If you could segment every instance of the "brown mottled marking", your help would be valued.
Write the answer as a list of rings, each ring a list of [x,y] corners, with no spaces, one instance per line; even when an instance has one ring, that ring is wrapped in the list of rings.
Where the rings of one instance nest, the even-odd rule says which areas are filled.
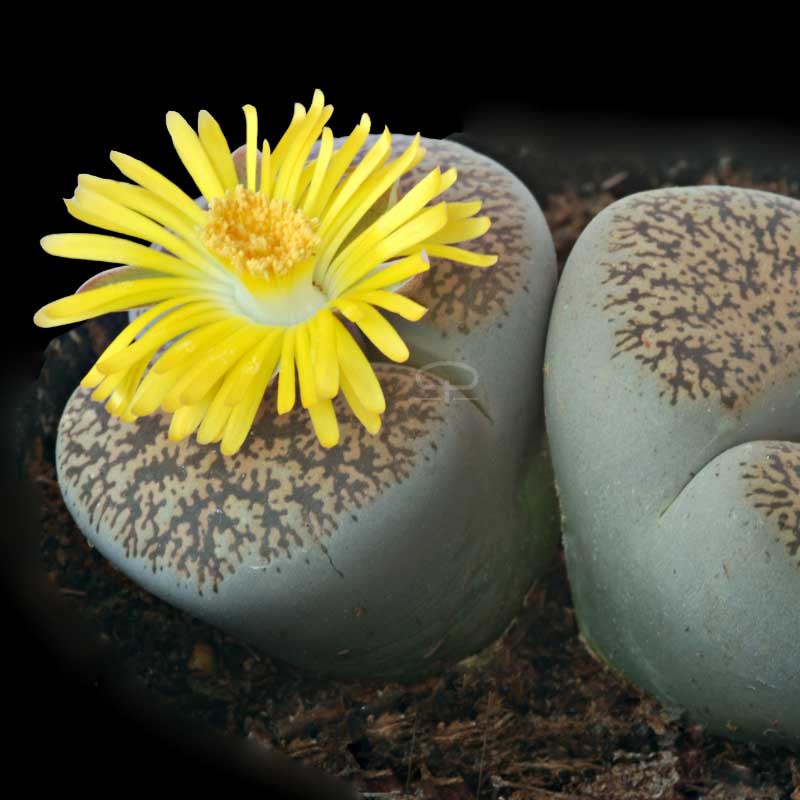
[[[495,265],[485,269],[465,265],[438,258],[431,258],[431,269],[412,293],[413,298],[429,308],[424,321],[444,333],[455,330],[465,334],[476,328],[498,323],[509,313],[507,307],[510,299],[516,294],[530,291],[528,274],[522,265],[531,259],[532,249],[524,233],[525,208],[518,198],[515,182],[511,175],[485,158],[460,145],[445,141],[424,139],[422,143],[427,151],[424,161],[400,181],[400,193],[404,194],[437,164],[444,171],[452,167],[458,169],[458,180],[442,197],[449,202],[483,201],[480,214],[492,219],[492,227],[481,238],[458,245],[473,252],[494,254],[499,257]],[[405,146],[410,137],[392,136],[399,146]]]
[[[767,452],[760,463],[741,462],[740,466],[744,468],[742,475],[747,487],[745,495],[755,508],[759,510],[766,519],[775,519],[779,532],[779,537],[784,543],[790,557],[800,570],[800,444],[785,442],[769,442],[760,444]]]
[[[62,416],[58,467],[61,484],[86,511],[93,528],[101,524],[125,549],[126,557],[148,559],[154,571],[167,567],[196,583],[201,594],[208,584],[213,590],[247,558],[264,561],[315,545],[325,551],[324,538],[331,535],[343,517],[354,514],[383,491],[406,480],[417,465],[435,449],[443,427],[440,380],[394,364],[375,366],[388,400],[383,429],[373,437],[352,417],[340,399],[335,402],[342,432],[339,446],[327,451],[319,445],[305,410],[297,409],[281,417],[275,415],[273,392],[267,396],[268,408],[254,426],[241,451],[234,457],[222,457],[217,447],[201,446],[192,438],[176,444],[167,440],[168,418],[159,413],[127,425],[112,417],[83,390],[77,391]]]
[[[615,326],[616,356],[632,357],[658,375],[673,406],[681,398],[717,397],[724,410],[739,410],[755,394],[800,374],[800,201],[752,190],[711,187],[696,190],[674,189],[645,193],[623,202],[613,221],[607,245],[612,257],[604,262],[606,291],[602,306]]]

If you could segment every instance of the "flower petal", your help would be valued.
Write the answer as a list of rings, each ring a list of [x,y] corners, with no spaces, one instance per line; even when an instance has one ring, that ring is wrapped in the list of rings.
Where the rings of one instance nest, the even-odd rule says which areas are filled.
[[[222,185],[226,189],[230,189],[236,186],[238,179],[230,149],[227,140],[218,123],[208,111],[201,110],[198,115],[198,132],[201,143],[209,158]]]
[[[340,435],[339,428],[333,404],[330,400],[321,400],[316,404],[308,408],[309,414],[316,434],[321,445],[326,448],[331,448],[338,444]]]
[[[134,210],[171,230],[194,246],[198,240],[196,223],[173,205],[151,191],[140,186],[119,181],[101,178],[87,174],[79,174],[78,179],[79,187],[88,189],[109,199],[127,208]]]
[[[295,329],[288,329],[283,337],[278,387],[277,411],[279,415],[287,413],[294,407],[296,398],[295,377]]]
[[[333,134],[329,128],[323,128],[318,155],[314,163],[313,174],[302,204],[302,209],[307,216],[314,217],[310,209],[313,209],[320,194],[333,151]]]
[[[41,245],[44,250],[52,255],[68,258],[137,266],[178,277],[202,280],[202,273],[191,265],[168,254],[135,242],[104,234],[84,233],[50,234],[42,238]]]
[[[199,402],[217,381],[222,379],[231,367],[264,336],[265,331],[262,326],[246,324],[221,343],[210,348],[187,375],[187,385],[180,395],[181,404],[193,405]]]
[[[137,389],[131,401],[131,411],[138,416],[143,416],[151,414],[161,405],[164,398],[167,394],[177,383],[186,372],[191,368],[192,362],[188,360],[178,365],[168,372],[160,373],[151,368],[146,374]]]
[[[403,283],[413,276],[426,272],[431,268],[429,262],[419,254],[415,254],[380,268],[359,282],[349,291],[362,292],[392,287]]]
[[[96,365],[98,370],[103,373],[109,375],[120,370],[128,368],[143,358],[150,358],[165,344],[178,336],[194,329],[229,317],[229,313],[212,301],[190,302],[161,318],[137,340],[119,352],[101,356]]]
[[[185,297],[178,296],[153,306],[130,322],[111,342],[104,351],[99,360],[112,356],[126,348],[147,325],[162,314],[187,301]],[[99,370],[95,364],[81,381],[81,386],[85,388],[92,388],[98,385],[105,377],[104,373]]]
[[[450,214],[450,208],[448,205],[448,221],[447,225],[431,237],[427,239],[427,243],[436,244],[449,244],[466,241],[480,237],[490,228],[491,224],[489,217],[473,217],[453,220]]]
[[[180,364],[192,359],[196,359],[200,353],[204,353],[209,347],[224,340],[241,328],[250,323],[242,316],[232,316],[193,331],[180,339],[169,348],[153,365],[153,370],[159,373],[168,372]]]
[[[213,398],[213,392],[209,392],[199,403],[191,406],[183,406],[176,410],[171,419],[168,434],[169,440],[175,442],[181,441],[195,432],[206,414]]]
[[[193,281],[177,278],[155,278],[121,282],[62,298],[46,305],[35,314],[34,323],[41,327],[50,327],[82,321],[102,314],[132,309],[162,301],[181,293],[195,289],[198,296],[202,296],[203,285]]]
[[[291,137],[287,142],[286,152],[277,174],[273,196],[278,199],[285,200],[294,204],[300,175],[312,147],[332,113],[332,106],[324,106],[324,96],[320,91],[316,90],[306,116],[293,132]]]
[[[309,217],[321,218],[323,213],[339,183],[340,179],[352,162],[355,156],[361,149],[369,134],[371,124],[369,116],[365,114],[340,149],[336,151],[332,158],[317,199],[306,211]]]
[[[340,379],[342,391],[348,404],[358,420],[372,435],[377,434],[381,426],[381,418],[379,414],[367,408],[361,401],[358,394],[343,372]]]
[[[89,224],[135,237],[160,246],[178,258],[211,276],[215,276],[215,271],[208,261],[208,257],[193,246],[146,217],[97,192],[79,185],[72,200],[65,201],[71,214]]]
[[[205,198],[209,201],[224,194],[224,187],[217,174],[212,163],[195,132],[184,118],[176,112],[171,111],[166,114],[166,123],[176,151],[184,166]]]
[[[229,417],[226,423],[222,440],[221,450],[224,455],[233,455],[239,450],[249,432],[267,386],[273,374],[268,365],[264,363],[259,374],[249,387],[243,400],[231,409]]]
[[[261,163],[261,174],[259,188],[260,192],[269,196],[272,188],[271,184],[272,180],[271,153],[269,143],[265,138],[263,141]]]
[[[372,173],[382,165],[391,152],[391,135],[386,128],[374,145],[369,150],[352,172],[342,182],[337,188],[329,206],[325,210],[322,217],[318,234],[324,242],[330,231],[336,231],[343,221],[345,214],[346,205],[362,184]]]
[[[331,399],[335,397],[339,390],[339,364],[336,351],[336,343],[333,314],[327,309],[323,309],[315,316],[311,330],[311,343],[312,361],[317,394],[320,398]]]
[[[489,267],[494,265],[499,258],[495,255],[489,255],[474,253],[461,248],[445,245],[434,244],[425,246],[426,252],[431,256],[465,264],[466,265],[480,267]]]
[[[120,152],[112,151],[110,155],[111,160],[124,175],[141,186],[151,191],[168,203],[174,206],[198,225],[205,225],[207,212],[202,209],[184,192],[172,182],[143,162]]]
[[[252,191],[256,190],[257,161],[258,145],[257,147],[258,135],[258,119],[257,112],[254,106],[248,104],[243,107],[246,123],[246,184],[248,189]]]
[[[399,255],[412,250],[445,226],[447,222],[446,204],[442,202],[434,206],[425,209],[374,246],[362,260],[345,266],[333,281],[333,286],[328,289],[336,296],[341,295],[344,291],[381,264]]]
[[[316,383],[311,358],[309,332],[309,327],[306,323],[296,327],[296,361],[302,407],[308,408],[320,401],[316,389]]]
[[[294,107],[293,116],[287,129],[272,152],[271,165],[271,180],[273,184],[284,159],[285,154],[297,128],[305,118],[306,114],[305,107],[298,103],[294,103]]]
[[[365,408],[374,413],[381,414],[386,410],[386,402],[382,389],[371,364],[348,330],[339,320],[334,318],[334,325],[336,336],[337,353],[340,369],[340,381],[347,382]]]
[[[376,170],[357,190],[342,208],[337,222],[327,229],[327,234],[320,232],[321,240],[318,258],[324,265],[330,263],[347,237],[366,213],[389,188],[409,169],[419,147],[419,136],[416,136],[403,154],[380,170]]]
[[[220,390],[223,402],[230,406],[235,405],[241,401],[252,382],[264,367],[273,375],[281,357],[284,330],[278,329],[273,329],[266,332],[260,342],[250,352],[245,354],[229,373]]]
[[[359,300],[389,311],[411,321],[417,321],[426,313],[427,309],[409,298],[397,293],[381,290],[347,295],[348,299]]]
[[[219,390],[214,395],[208,410],[201,423],[197,432],[197,441],[202,444],[207,444],[213,442],[220,441],[224,435],[225,427],[233,411],[233,407],[225,404]]]

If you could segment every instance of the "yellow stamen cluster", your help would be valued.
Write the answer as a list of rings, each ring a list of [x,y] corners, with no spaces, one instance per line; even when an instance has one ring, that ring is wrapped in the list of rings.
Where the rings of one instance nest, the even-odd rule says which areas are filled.
[[[247,272],[254,276],[270,279],[287,276],[296,265],[313,257],[319,244],[319,238],[314,231],[316,220],[311,220],[289,203],[249,189],[240,184],[221,196],[212,200],[207,223],[201,233],[201,240],[208,249],[226,261],[238,272]]]

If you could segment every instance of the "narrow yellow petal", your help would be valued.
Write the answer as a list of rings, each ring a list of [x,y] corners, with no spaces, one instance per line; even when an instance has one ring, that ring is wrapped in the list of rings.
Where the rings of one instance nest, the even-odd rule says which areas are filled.
[[[334,315],[327,309],[322,309],[316,316],[310,329],[312,362],[318,398],[331,399],[335,397],[339,390],[339,365],[336,350],[336,336],[334,326]]]
[[[165,396],[187,371],[191,366],[191,362],[184,362],[167,373],[158,373],[151,368],[147,373],[137,389],[131,401],[130,410],[138,416],[145,416],[153,413],[161,404]]]
[[[209,158],[222,185],[226,189],[231,189],[237,184],[238,180],[231,152],[226,138],[220,126],[211,114],[205,110],[201,110],[198,115],[198,130],[200,141]]]
[[[258,345],[242,357],[235,367],[229,372],[220,390],[224,404],[231,406],[241,402],[247,390],[252,382],[261,371],[262,367],[266,369],[273,375],[281,357],[283,337],[283,329],[272,329],[265,333]]]
[[[272,186],[272,171],[270,146],[267,140],[264,139],[262,148],[261,171],[261,175],[259,191],[267,196],[271,196]]]
[[[202,209],[184,192],[172,182],[143,162],[119,152],[112,151],[110,155],[111,160],[124,175],[141,186],[151,191],[164,200],[174,206],[198,225],[203,226],[206,221],[207,212]]]
[[[363,315],[363,305],[353,302],[346,295],[339,298],[335,301],[335,306],[344,314],[346,318],[352,322],[357,322]]]
[[[49,254],[67,258],[118,264],[126,264],[184,278],[195,279],[199,282],[204,280],[204,275],[191,265],[163,252],[129,240],[103,234],[84,233],[49,234],[41,239],[41,247]]]
[[[280,365],[277,405],[277,411],[279,415],[287,413],[294,407],[296,398],[295,377],[295,329],[288,329],[283,338]]]
[[[210,405],[214,395],[214,388],[212,388],[201,401],[194,405],[181,406],[174,414],[171,420],[168,435],[169,440],[175,442],[181,441],[195,432],[208,411]]]
[[[331,129],[327,127],[323,129],[321,139],[318,155],[314,163],[312,178],[302,204],[302,210],[310,217],[310,210],[314,207],[318,197],[329,165],[333,150],[333,135]]]
[[[223,436],[226,424],[234,407],[225,405],[220,396],[220,391],[214,395],[207,412],[201,423],[197,432],[197,441],[201,444],[206,444],[220,440]]]
[[[349,320],[354,321],[371,342],[386,356],[396,362],[404,362],[409,358],[409,352],[407,346],[391,324],[376,310],[371,305],[351,300],[350,303],[359,309],[360,315],[357,320],[353,319],[349,307],[342,307],[342,311]]]
[[[263,337],[265,330],[261,326],[248,324],[238,330],[223,342],[209,349],[195,367],[190,374],[189,384],[182,393],[180,399],[183,404],[193,405],[201,400],[214,383],[222,379],[235,363]]]
[[[436,168],[429,173],[395,204],[377,220],[360,234],[339,253],[331,264],[332,274],[336,274],[340,267],[346,263],[353,264],[365,258],[372,249],[387,236],[418,214],[431,200],[441,193],[442,178],[440,170]]]
[[[340,434],[333,404],[330,400],[320,400],[319,402],[308,408],[309,414],[316,434],[321,444],[324,448],[330,448],[338,444]]]
[[[440,194],[446,191],[456,182],[458,174],[456,168],[451,168],[443,173],[441,177],[442,182],[440,189]]]
[[[282,148],[279,154],[280,158],[275,165],[275,185],[274,196],[279,199],[288,199],[285,192],[292,170],[298,159],[308,134],[314,127],[321,114],[325,99],[319,90],[315,90],[311,104],[297,123],[291,125],[281,141]]]
[[[425,210],[400,227],[373,247],[367,256],[359,262],[347,264],[333,281],[333,286],[327,288],[333,296],[340,296],[344,291],[381,264],[409,251],[423,249],[420,244],[443,227],[447,223],[446,204],[442,202]]]
[[[269,365],[265,363],[256,378],[249,387],[243,400],[231,408],[229,417],[225,425],[224,432],[220,449],[224,455],[233,455],[241,448],[252,426],[255,416],[262,401],[267,387],[272,375]]]
[[[302,209],[306,192],[312,178],[316,164],[316,160],[308,160],[302,167],[294,196],[295,196],[294,206]]]
[[[212,163],[195,132],[184,118],[176,112],[171,111],[166,114],[167,127],[172,139],[176,151],[180,159],[204,197],[209,201],[224,194],[224,187],[217,174]]]
[[[321,218],[326,207],[340,179],[352,162],[355,156],[360,150],[369,134],[371,124],[368,115],[364,114],[358,124],[342,146],[332,157],[321,187],[315,202],[305,210],[309,217]]]
[[[92,401],[100,402],[105,402],[112,394],[129,376],[129,370],[126,368],[115,373],[107,375],[91,394]]]
[[[135,237],[159,245],[183,261],[208,274],[214,274],[207,261],[207,257],[191,245],[148,218],[95,191],[79,186],[72,201],[65,201],[71,214],[93,225]]]
[[[370,292],[347,294],[348,299],[363,301],[396,314],[410,321],[416,321],[422,318],[426,312],[426,308],[407,297],[397,293],[380,290],[375,290]]]
[[[118,223],[116,220],[103,217],[95,213],[79,202],[74,197],[63,201],[68,212],[72,217],[89,225],[125,235],[135,235],[123,224]]]
[[[127,371],[125,380],[121,382],[110,398],[105,407],[113,415],[119,417],[128,416],[129,409],[135,392],[147,367],[147,361],[142,361],[139,365],[134,367]]]
[[[371,365],[365,355],[343,323],[334,318],[334,326],[336,334],[337,352],[340,368],[340,378],[343,387],[345,381],[351,386],[362,405],[372,413],[381,414],[386,410],[385,398],[379,382]]]
[[[324,106],[324,96],[320,91],[316,90],[307,114],[303,121],[297,128],[287,146],[286,153],[278,173],[275,185],[274,197],[296,204],[298,186],[303,167],[314,144],[331,115],[333,110],[332,106]]]
[[[192,361],[209,348],[231,335],[240,328],[248,324],[245,318],[237,316],[221,320],[196,330],[182,337],[167,350],[153,365],[153,370],[158,373],[168,372],[179,364],[191,359]]]
[[[306,409],[320,401],[316,391],[316,382],[311,359],[309,335],[309,327],[306,323],[295,327],[296,345],[296,356],[297,370],[300,389],[301,403]]]
[[[382,134],[351,173],[344,180],[337,190],[323,216],[318,233],[321,239],[325,240],[330,229],[338,226],[341,222],[339,215],[345,207],[347,203],[366,179],[371,175],[373,171],[380,167],[391,152],[391,137],[389,132],[386,128]]]
[[[491,221],[489,217],[482,217],[451,220],[438,232],[426,240],[426,244],[450,244],[467,241],[480,237],[491,227]]]
[[[499,258],[495,255],[489,255],[473,253],[464,249],[446,245],[433,244],[424,246],[425,250],[430,256],[444,259],[472,266],[483,267],[488,267],[494,265]]]
[[[159,316],[188,301],[185,297],[176,297],[154,306],[133,320],[112,340],[96,363],[82,380],[80,385],[84,388],[95,388],[104,378],[106,374],[97,369],[97,363],[118,353],[126,348],[147,325]]]
[[[47,305],[38,311],[34,317],[35,324],[41,327],[49,327],[81,321],[103,314],[146,306],[168,299],[196,288],[199,297],[204,287],[196,282],[177,278],[155,278],[130,281],[125,281],[62,298]]]
[[[482,201],[459,202],[447,202],[448,220],[449,222],[474,216],[482,209]]]
[[[376,171],[368,178],[361,185],[341,208],[338,219],[326,227],[324,235],[320,229],[321,241],[318,258],[324,266],[332,261],[346,239],[370,208],[398,181],[401,176],[407,172],[419,146],[418,134],[404,153],[381,169]]]
[[[352,292],[361,292],[387,288],[400,285],[415,275],[428,271],[430,267],[429,263],[419,254],[415,254],[399,260],[377,270],[353,287]]]
[[[366,428],[368,432],[374,435],[380,430],[381,424],[381,418],[379,414],[366,408],[361,401],[357,393],[345,375],[341,375],[341,385],[342,391],[348,404],[358,420]]]
[[[305,118],[306,114],[305,107],[298,103],[294,103],[294,107],[292,120],[283,135],[278,142],[272,153],[271,166],[272,181],[274,186],[274,181],[281,166],[287,149],[294,137],[294,133]]]
[[[79,187],[89,189],[141,214],[170,229],[192,246],[200,249],[197,224],[180,210],[148,189],[124,182],[101,178],[82,173],[78,178]]]
[[[143,358],[150,358],[162,346],[173,339],[195,328],[229,317],[230,313],[212,302],[205,301],[187,304],[160,319],[138,339],[120,352],[101,357],[96,366],[101,373],[110,374],[129,367]]]
[[[245,114],[246,124],[246,170],[247,188],[252,191],[256,191],[257,154],[258,150],[257,139],[258,141],[258,121],[257,112],[254,106],[247,104],[242,108]]]

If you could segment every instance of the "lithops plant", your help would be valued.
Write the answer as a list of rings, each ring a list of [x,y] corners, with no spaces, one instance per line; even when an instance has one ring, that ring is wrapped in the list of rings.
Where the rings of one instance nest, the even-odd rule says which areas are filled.
[[[576,243],[558,289],[549,330],[545,366],[545,413],[562,507],[568,572],[581,630],[592,649],[661,700],[718,733],[796,746],[800,743],[800,202],[760,191],[713,187],[646,191],[619,201],[600,213]]]
[[[369,137],[366,117],[347,140],[335,140],[325,126],[329,109],[316,97],[309,110],[297,110],[286,142],[256,154],[254,109],[247,107],[248,145],[234,160],[213,120],[201,115],[199,137],[174,116],[168,119],[177,150],[210,203],[210,211],[189,209],[187,196],[126,156],[114,160],[142,189],[85,177],[70,210],[115,231],[141,235],[140,213],[166,225],[166,234],[147,226],[151,241],[188,262],[221,269],[229,294],[223,315],[214,304],[193,310],[202,322],[164,325],[165,301],[148,271],[175,264],[125,249],[142,262],[121,279],[142,281],[134,298],[117,296],[119,271],[88,285],[88,291],[47,306],[37,320],[50,324],[99,308],[82,297],[104,290],[116,310],[149,304],[92,370],[63,412],[57,443],[58,477],[66,503],[86,537],[118,567],[154,594],[301,667],[335,675],[407,678],[474,652],[497,636],[513,617],[532,582],[544,571],[556,545],[547,457],[541,452],[541,370],[546,322],[556,280],[554,248],[542,214],[528,190],[502,166],[456,143],[400,136]],[[250,298],[233,278],[254,266],[279,274],[279,303],[264,273],[240,276]],[[66,256],[80,250],[64,237],[45,241],[46,250]],[[222,328],[229,340],[219,347],[202,332]],[[285,205],[276,206],[254,196],[265,186]],[[262,233],[264,225],[289,236],[289,244]],[[231,310],[250,327],[227,329]],[[270,340],[257,326],[282,327]],[[305,270],[309,280],[298,288],[295,269]],[[183,231],[193,250],[173,241]],[[108,398],[112,416],[95,400]],[[116,219],[111,202],[124,208]]]

